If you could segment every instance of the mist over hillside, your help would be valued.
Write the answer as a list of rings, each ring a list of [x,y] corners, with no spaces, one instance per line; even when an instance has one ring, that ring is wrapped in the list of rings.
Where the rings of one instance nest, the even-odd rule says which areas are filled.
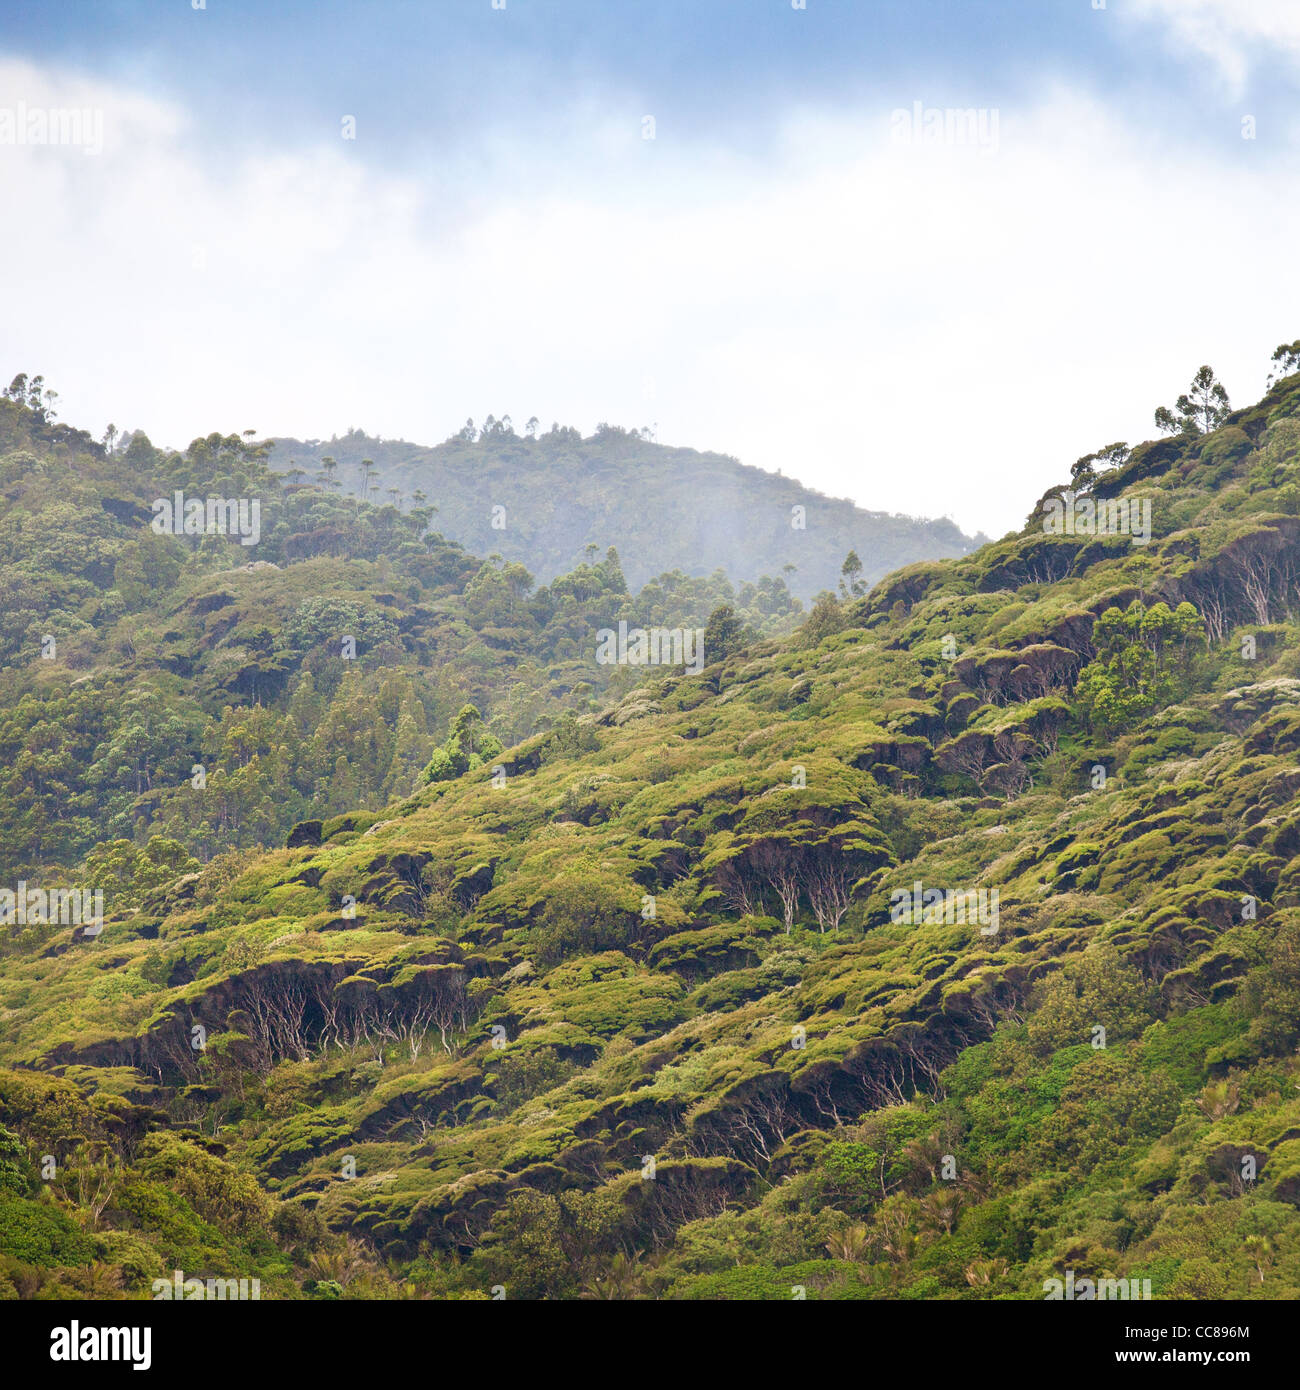
[[[235,435],[197,438],[183,451],[156,449],[142,430],[101,441],[55,418],[56,393],[22,373],[0,395],[0,606],[0,795],[8,809],[0,851],[0,876],[73,864],[105,841],[129,858],[154,836],[204,856],[239,846],[273,846],[304,816],[373,810],[414,789],[418,775],[448,736],[466,744],[451,764],[563,724],[639,678],[636,666],[596,661],[601,630],[654,625],[692,633],[691,657],[708,644],[791,630],[803,612],[779,575],[733,586],[724,574],[659,574],[632,590],[612,546],[538,586],[518,562],[480,557],[438,534],[431,510],[288,480],[267,467],[267,445]],[[242,498],[235,515],[257,524],[246,536],[207,527],[206,498]],[[178,493],[198,500],[205,519],[191,534],[154,524]],[[190,785],[195,766],[212,772],[200,788]]]
[[[721,568],[734,583],[783,573],[792,592],[806,600],[838,584],[845,555],[857,552],[867,584],[912,561],[964,555],[979,544],[949,519],[930,520],[864,510],[848,500],[829,498],[789,478],[747,466],[728,456],[657,444],[644,432],[603,425],[589,438],[560,425],[538,435],[535,419],[518,435],[508,419],[489,419],[478,429],[471,422],[456,436],[434,447],[372,437],[357,429],[331,441],[276,439],[272,467],[327,481],[347,495],[436,508],[433,524],[443,535],[479,555],[497,554],[523,564],[543,584],[574,566],[591,546],[618,548],[628,582],[635,588],[666,570],[701,576]]]

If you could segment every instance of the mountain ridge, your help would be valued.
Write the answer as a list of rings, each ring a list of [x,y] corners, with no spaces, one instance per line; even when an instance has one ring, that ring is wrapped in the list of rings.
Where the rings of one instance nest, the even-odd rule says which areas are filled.
[[[948,519],[928,520],[862,509],[851,501],[827,497],[793,479],[746,465],[729,456],[655,443],[638,432],[604,425],[585,439],[574,429],[558,426],[536,437],[518,435],[489,418],[484,430],[467,430],[435,447],[375,438],[356,430],[327,442],[276,438],[272,465],[287,472],[303,465],[314,475],[325,457],[336,461],[340,486],[359,495],[368,485],[361,461],[372,459],[374,495],[381,498],[395,487],[407,498],[420,490],[436,508],[436,525],[451,539],[480,555],[497,552],[528,567],[543,583],[580,560],[589,546],[617,548],[634,588],[666,569],[701,576],[721,567],[734,583],[757,579],[754,556],[761,555],[760,571],[775,575],[794,565],[787,579],[796,595],[810,601],[820,589],[836,590],[844,557],[855,550],[869,584],[910,559],[965,553],[976,543]]]

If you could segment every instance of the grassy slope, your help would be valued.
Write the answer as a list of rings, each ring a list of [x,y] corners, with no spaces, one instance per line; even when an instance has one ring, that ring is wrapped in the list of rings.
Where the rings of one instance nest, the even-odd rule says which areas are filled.
[[[321,842],[249,858],[163,888],[92,943],[46,933],[5,961],[0,1118],[35,1152],[85,1095],[110,1115],[64,1119],[65,1134],[99,1135],[104,1164],[120,1152],[122,1191],[172,1185],[189,1204],[175,1234],[150,1234],[143,1198],[111,1198],[98,1231],[54,1202],[10,1195],[9,1229],[27,1233],[14,1284],[52,1288],[119,1265],[113,1242],[140,1245],[137,1265],[170,1268],[170,1260],[205,1258],[217,1273],[263,1271],[280,1293],[480,1296],[502,1281],[514,1296],[1041,1298],[1044,1278],[1075,1274],[1150,1278],[1157,1296],[1297,1297],[1300,1264],[1300,634],[1291,579],[1252,605],[1243,577],[1253,557],[1296,558],[1297,380],[1205,440],[1161,442],[1110,477],[1104,490],[1151,496],[1157,538],[1148,546],[1045,536],[1039,524],[963,559],[924,564],[893,575],[842,615],[843,627],[753,647],[697,677],[671,677],[636,692],[576,730],[546,735],[510,752],[503,787],[478,774],[427,789],[382,815],[328,825]],[[1093,617],[1116,602],[1219,600],[1225,607],[1209,652],[1195,661],[1182,690],[1134,726],[1100,736],[1078,717],[1071,675],[1090,655]],[[821,932],[801,898],[790,932],[736,866],[763,863],[764,845],[853,866],[852,905],[837,927]],[[890,891],[916,881],[1000,892],[1000,930],[889,920]],[[991,759],[980,786],[953,756],[964,744],[1017,730],[1033,742],[1024,780]],[[58,1216],[63,1236],[26,1232]],[[191,1028],[207,1029],[201,1054],[187,1047]]]
[[[627,682],[627,670],[591,664],[596,628],[618,622],[705,625],[715,606],[734,603],[744,621],[762,632],[791,626],[798,607],[779,581],[735,592],[723,579],[652,583],[633,595],[608,557],[531,594],[523,578],[424,530],[429,518],[283,481],[264,467],[258,446],[216,436],[194,442],[184,454],[163,454],[138,435],[127,451],[108,454],[88,437],[0,399],[0,604],[7,614],[0,642],[0,791],[7,808],[0,872],[6,881],[75,862],[99,841],[157,833],[204,858],[223,848],[280,843],[298,817],[374,807],[408,791],[457,711],[470,700],[507,742],[526,736]],[[150,503],[179,488],[191,496],[253,496],[262,504],[262,535],[255,549],[224,537],[184,540],[152,534]],[[223,797],[191,795],[190,776],[196,762],[219,781]],[[339,640],[348,633],[358,642],[356,661],[342,663]]]

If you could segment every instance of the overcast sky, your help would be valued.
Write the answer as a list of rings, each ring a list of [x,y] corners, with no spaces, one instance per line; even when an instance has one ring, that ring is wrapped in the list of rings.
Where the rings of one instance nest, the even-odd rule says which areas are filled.
[[[0,375],[40,371],[61,396],[61,418],[100,434],[109,420],[175,446],[215,429],[325,437],[352,427],[432,444],[487,412],[579,425],[654,425],[660,441],[722,451],[872,508],[952,517],[966,529],[1004,533],[1079,454],[1113,440],[1150,437],[1152,415],[1208,360],[1241,405],[1261,393],[1272,347],[1300,336],[1296,241],[1300,225],[1300,2],[1291,0],[1083,0],[689,0],[368,0],[205,0],[83,0],[58,6],[7,0],[0,14]],[[102,114],[102,149],[15,142],[30,112],[75,107]],[[922,112],[983,111],[974,142],[907,132],[917,102]]]

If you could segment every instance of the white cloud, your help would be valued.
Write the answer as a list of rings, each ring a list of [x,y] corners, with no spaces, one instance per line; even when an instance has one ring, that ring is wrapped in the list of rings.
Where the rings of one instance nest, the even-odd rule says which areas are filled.
[[[11,273],[0,330],[0,369],[39,371],[62,393],[66,418],[99,431],[110,420],[174,444],[216,428],[327,437],[350,426],[431,443],[487,412],[573,423],[657,424],[661,440],[727,452],[870,507],[954,517],[969,529],[1007,530],[1078,455],[1112,439],[1149,436],[1152,407],[1174,397],[1207,359],[1243,402],[1262,386],[1272,345],[1300,331],[1285,309],[1297,299],[1292,256],[1300,194],[1279,179],[1261,217],[1258,168],[1245,145],[1239,166],[1155,151],[1113,111],[1064,90],[1047,93],[1034,111],[1001,111],[999,151],[890,144],[887,110],[793,116],[766,162],[684,145],[664,118],[654,143],[607,115],[564,149],[507,143],[500,165],[438,164],[439,183],[383,169],[363,143],[221,152],[220,166],[203,160],[185,113],[159,102],[14,63],[0,63],[0,92],[22,91],[28,103],[81,100],[105,109],[105,151],[98,157],[45,148],[0,148],[0,259]],[[529,163],[529,193],[514,197],[510,168]]]
[[[1265,53],[1286,56],[1291,62],[1300,62],[1300,5],[1294,0],[1131,0],[1125,12],[1141,20],[1153,20],[1167,25],[1176,44],[1207,57],[1219,68],[1235,95],[1244,90],[1252,62]]]

